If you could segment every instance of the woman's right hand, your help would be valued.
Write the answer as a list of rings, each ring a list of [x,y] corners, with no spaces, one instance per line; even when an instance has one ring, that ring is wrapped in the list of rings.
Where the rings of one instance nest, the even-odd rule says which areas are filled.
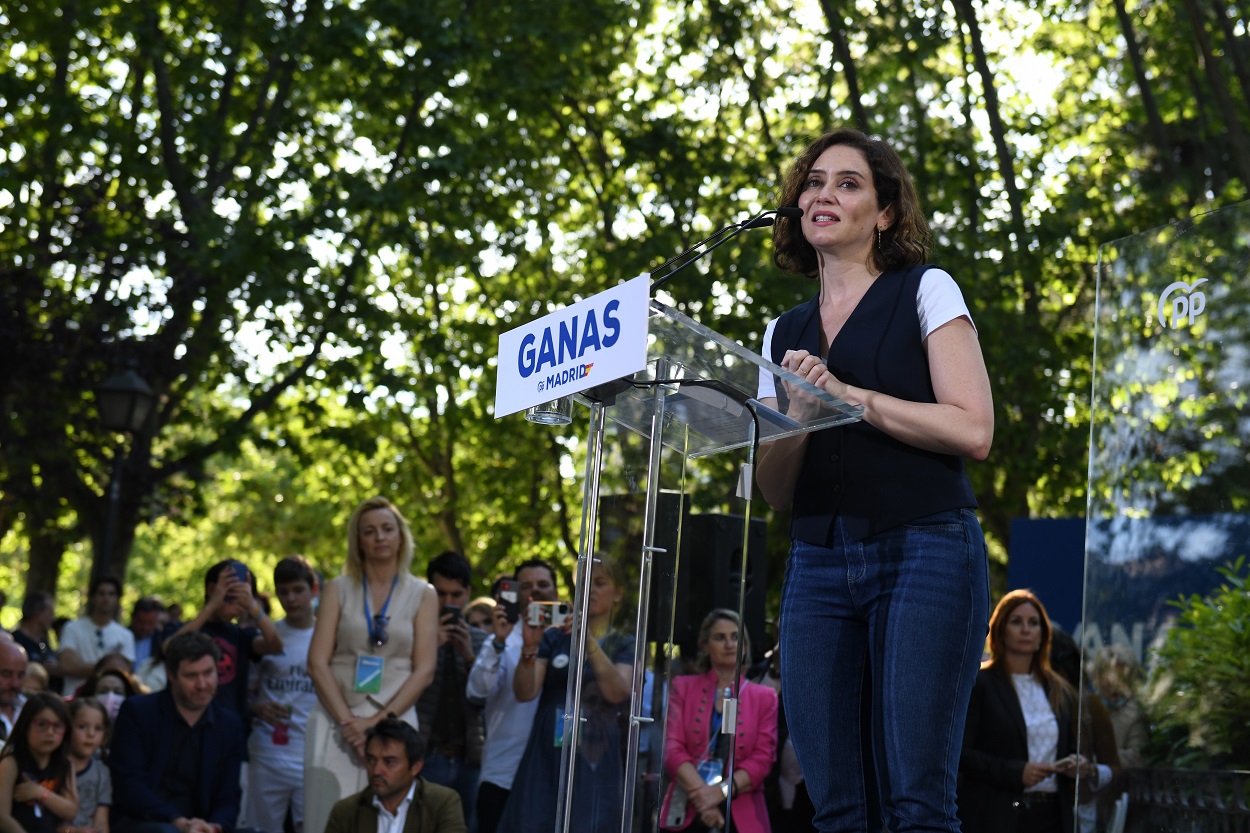
[[[369,727],[367,719],[354,715],[346,720],[340,722],[340,733],[343,741],[355,750],[359,761],[363,766],[365,755],[365,736]]]
[[[1026,762],[1022,776],[1022,781],[1025,787],[1031,787],[1041,782],[1054,773],[1054,768],[1051,764],[1031,762]]]

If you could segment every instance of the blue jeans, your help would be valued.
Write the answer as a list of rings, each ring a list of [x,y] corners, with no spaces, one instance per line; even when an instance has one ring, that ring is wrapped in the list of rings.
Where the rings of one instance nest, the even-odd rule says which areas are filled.
[[[835,521],[833,548],[793,541],[784,581],[780,640],[784,705],[791,736],[816,812],[814,824],[821,833],[878,833],[884,824],[892,833],[915,831],[960,831],[956,811],[956,779],[968,703],[984,645],[989,613],[987,553],[981,529],[972,510],[951,510],[892,528],[857,543],[847,536],[840,520]]]
[[[467,830],[471,833],[476,832],[476,808],[478,785],[480,774],[480,766],[466,763],[462,757],[450,757],[434,752],[426,753],[424,766],[420,774],[429,782],[455,789],[460,796]]]

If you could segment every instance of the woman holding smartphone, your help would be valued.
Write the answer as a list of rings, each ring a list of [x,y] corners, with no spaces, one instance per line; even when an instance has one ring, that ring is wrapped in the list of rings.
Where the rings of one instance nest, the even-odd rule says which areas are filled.
[[[1072,833],[1074,827],[1075,779],[1079,768],[1085,776],[1092,765],[1077,753],[1076,696],[1071,686],[1050,667],[1052,629],[1043,604],[1030,590],[1015,590],[1002,597],[990,618],[990,657],[976,677],[966,722],[958,788],[958,809],[964,833]]]

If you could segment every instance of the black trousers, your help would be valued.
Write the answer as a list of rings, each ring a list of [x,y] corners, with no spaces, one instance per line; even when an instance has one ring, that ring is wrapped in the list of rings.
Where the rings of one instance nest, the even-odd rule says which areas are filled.
[[[1057,793],[1041,793],[1037,794],[1026,794],[1018,809],[1018,818],[1017,833],[1061,833],[1062,827],[1060,819],[1061,802]]]
[[[510,791],[490,782],[483,781],[479,782],[476,805],[477,825],[478,833],[497,833],[500,820]]]

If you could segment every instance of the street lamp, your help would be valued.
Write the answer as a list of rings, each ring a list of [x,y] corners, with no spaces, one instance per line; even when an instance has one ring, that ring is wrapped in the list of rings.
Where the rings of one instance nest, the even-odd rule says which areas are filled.
[[[95,392],[102,425],[110,431],[126,433],[139,433],[146,421],[156,398],[149,384],[133,369],[112,377],[103,383]]]
[[[107,430],[123,434],[136,434],[142,430],[156,401],[155,393],[145,380],[132,369],[107,379],[95,392],[101,423]],[[113,457],[113,467],[108,490],[108,502],[105,528],[100,550],[93,561],[92,580],[106,576],[111,559],[118,515],[123,471],[126,458],[124,437],[116,446]]]

